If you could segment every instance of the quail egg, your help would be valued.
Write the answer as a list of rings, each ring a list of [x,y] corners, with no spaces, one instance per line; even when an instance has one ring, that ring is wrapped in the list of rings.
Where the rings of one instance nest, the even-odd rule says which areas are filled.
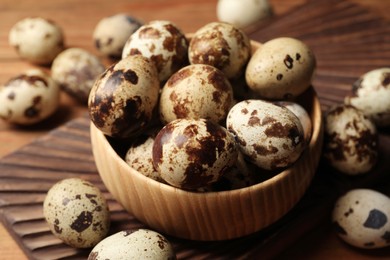
[[[219,69],[225,74],[227,78],[232,79],[240,77],[243,73],[251,55],[251,47],[249,38],[243,31],[230,24],[221,22],[212,22],[202,27],[194,33],[190,42],[188,52],[189,60],[191,64],[205,64],[213,66]]]
[[[29,17],[21,20],[12,27],[9,33],[9,44],[15,48],[20,57],[36,64],[46,65],[51,63],[56,56],[64,49],[64,36],[61,27],[52,21],[41,17]]]
[[[49,226],[51,231],[54,235],[65,243],[76,248],[86,248],[93,247],[105,237],[109,230],[110,224],[110,218],[108,205],[103,195],[99,189],[90,182],[77,178],[68,178],[55,183],[49,190],[45,198],[43,205],[43,212],[45,219]]]
[[[60,91],[59,87],[49,75],[38,69],[31,69],[9,80],[4,86],[0,87],[0,103],[2,104],[0,107],[0,118],[1,118],[8,122],[23,125],[29,125],[37,123],[49,117],[58,109],[60,101]]]
[[[156,20],[143,25],[129,37],[123,49],[122,58],[124,58],[130,55],[138,55],[140,54],[152,60],[157,68],[159,79],[162,82],[168,79],[176,71],[188,64],[188,59],[187,55],[188,51],[188,40],[178,27],[173,23],[169,21]]]
[[[96,48],[103,54],[107,56],[116,58],[121,56],[123,48],[127,40],[143,23],[135,18],[131,16],[121,13],[106,17],[105,17],[99,21],[95,28],[93,33],[93,37],[95,44]]]
[[[96,56],[86,50],[79,48],[69,48],[58,55],[54,60],[51,67],[51,74],[53,79],[59,84],[61,88],[71,96],[84,103],[88,100],[88,97],[93,84],[97,77],[105,70],[104,66]]]
[[[109,136],[125,138],[141,131],[150,123],[153,117],[153,111],[157,105],[160,87],[156,68],[150,60],[140,55],[134,55],[123,59],[109,67],[104,73],[100,75],[93,86],[89,97],[88,106],[90,117],[95,126],[105,134]]]
[[[195,189],[204,187],[218,180],[227,171],[233,166],[238,156],[238,152],[234,138],[226,129],[219,125],[208,120],[202,119],[177,119],[169,123],[162,128],[156,137],[153,148],[153,163],[155,167],[165,181],[175,187],[186,189]]]
[[[269,170],[273,170],[291,165],[299,158],[305,147],[304,134],[302,125],[298,118],[288,109],[263,100],[245,100],[238,103],[232,107],[228,114],[226,122],[227,128],[235,137],[242,153],[252,162],[262,169]]]
[[[363,114],[363,112],[350,105],[339,105],[329,109],[325,117],[325,132],[324,155],[332,166],[340,172],[350,175],[356,175],[369,172],[376,164],[378,156],[378,136],[376,128],[373,122]]]
[[[368,72],[361,76],[353,85],[352,91],[354,95],[347,96],[345,99],[345,103],[353,106],[359,109],[367,116],[373,120],[378,127],[385,127],[390,126],[390,68],[379,68]]]
[[[166,237],[157,232],[146,229],[136,229],[134,230],[126,230],[118,232],[108,237],[103,240],[93,248],[88,257],[88,260],[124,259],[139,259],[172,260],[176,259],[176,255],[171,244]]]
[[[173,120],[180,118],[205,118],[217,123],[224,121],[229,110],[233,103],[233,89],[225,75],[219,70],[212,66],[201,64],[197,64],[187,66],[183,68],[170,77],[162,89],[160,98],[159,111],[161,121],[165,124]]]
[[[297,39],[286,37],[279,37],[266,42],[259,48],[255,52],[250,59],[246,69],[245,75],[248,86],[262,98],[276,100],[287,100],[299,95],[309,88],[314,72],[316,65],[316,60],[313,53],[306,44]]]
[[[360,248],[369,249],[386,247],[390,245],[390,198],[387,196],[377,191],[369,189],[354,189],[349,191],[338,199],[333,210],[332,219],[335,229],[340,238],[351,245]]]

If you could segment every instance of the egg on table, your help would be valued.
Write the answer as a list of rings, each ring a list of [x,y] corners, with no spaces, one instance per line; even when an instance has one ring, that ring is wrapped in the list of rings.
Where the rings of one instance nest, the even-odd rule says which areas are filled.
[[[312,78],[316,67],[316,60],[314,54],[307,45],[298,39],[287,37],[278,37],[270,40],[266,42],[259,48],[255,52],[250,59],[245,72],[246,81],[249,87],[262,98],[276,100],[286,100],[298,96],[310,87]]]
[[[91,120],[100,131],[109,136],[126,138],[139,132],[146,128],[152,120],[153,116],[153,112],[158,102],[158,97],[160,88],[157,71],[152,61],[140,55],[133,55],[125,58],[114,64],[101,74],[94,84],[89,97],[88,108]]]
[[[29,125],[38,123],[52,115],[58,109],[60,102],[60,88],[52,78],[41,70],[39,69],[31,69],[11,79],[4,85],[0,87],[0,118],[8,122],[23,125]]]
[[[95,246],[99,242],[107,235],[110,225],[110,216],[107,202],[100,190],[90,182],[77,178],[68,178],[55,183],[49,190],[45,198],[43,205],[43,212],[45,219],[49,226],[51,231],[54,235],[65,243],[76,248],[87,248]]]
[[[128,39],[143,23],[132,16],[121,13],[106,17],[105,17],[98,22],[94,30],[93,35],[93,39],[96,47],[100,52],[106,56],[116,58],[121,57],[124,45]]]
[[[231,84],[223,73],[219,70],[209,65],[199,64],[186,66],[171,76],[162,89],[161,92],[159,107],[160,119],[165,124],[179,118],[203,118],[211,120],[216,123],[220,123],[224,121],[229,110],[233,103],[233,90]]]
[[[296,115],[288,109],[263,100],[255,99],[251,100],[245,100],[238,103],[232,107],[228,114],[226,122],[227,128],[235,137],[242,153],[252,162],[262,169],[269,170],[273,170],[286,167],[292,164],[299,158],[305,147],[304,134],[302,124]]]
[[[162,128],[156,137],[153,148],[153,163],[155,167],[165,181],[175,187],[186,189],[196,189],[207,186],[219,180],[222,175],[232,167],[237,159],[238,152],[234,138],[225,128],[209,120],[201,119],[177,119],[169,123]]]
[[[378,158],[378,134],[374,123],[359,110],[353,106],[341,104],[331,108],[327,112],[325,116],[325,130],[324,155],[332,166],[340,172],[350,175],[355,175],[367,173],[375,166]]]
[[[103,240],[93,248],[88,257],[88,260],[124,259],[139,259],[172,260],[176,259],[176,255],[172,246],[168,239],[159,233],[148,229],[135,229],[133,230],[126,230],[118,232],[108,237]]]
[[[32,63],[44,65],[50,64],[54,59],[64,48],[64,36],[61,27],[53,21],[40,17],[27,17],[16,23],[11,29],[9,33],[9,44],[15,48],[20,57]]]
[[[223,72],[227,78],[232,79],[238,78],[243,74],[251,54],[251,47],[249,38],[243,31],[228,23],[218,22],[212,22],[198,29],[193,35],[189,45],[188,52],[189,62],[192,64],[205,64],[213,66],[217,68]]]
[[[353,106],[359,109],[367,116],[373,120],[378,127],[385,127],[390,126],[390,67],[386,68],[380,68],[369,71],[360,77],[353,85],[352,90],[353,94],[346,97],[344,101],[345,103]]]
[[[369,249],[380,248],[390,246],[390,198],[387,196],[377,191],[369,189],[354,189],[349,191],[339,198],[336,203],[333,210],[332,217],[333,224],[339,237],[350,245],[360,248]]]
[[[138,55],[140,54],[152,60],[157,68],[159,79],[162,83],[166,80],[175,72],[184,66],[188,64],[188,40],[179,28],[173,23],[169,21],[159,20],[154,20],[143,25],[129,37],[122,51],[122,58],[133,55]]]

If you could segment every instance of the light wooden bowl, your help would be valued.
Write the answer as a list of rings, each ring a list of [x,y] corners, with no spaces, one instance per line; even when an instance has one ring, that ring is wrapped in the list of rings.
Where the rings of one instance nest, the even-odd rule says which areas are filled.
[[[223,240],[241,237],[258,231],[277,221],[295,206],[307,189],[315,173],[321,154],[323,134],[322,117],[320,103],[313,88],[309,88],[306,92],[299,97],[299,103],[305,107],[311,116],[313,127],[312,138],[306,150],[294,165],[271,178],[250,187],[235,190],[201,193],[186,191],[158,182],[146,177],[129,166],[119,155],[117,149],[107,140],[106,136],[91,123],[90,127],[92,148],[97,168],[102,180],[113,197],[131,214],[154,230],[167,234],[183,238],[195,240]],[[253,48],[259,47],[256,44]]]

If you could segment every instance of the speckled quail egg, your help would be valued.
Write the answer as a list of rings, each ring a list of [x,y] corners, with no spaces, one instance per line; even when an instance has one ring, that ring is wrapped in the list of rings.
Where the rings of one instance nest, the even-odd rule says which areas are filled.
[[[103,54],[107,56],[116,58],[121,56],[123,48],[128,38],[144,23],[131,16],[121,13],[106,17],[105,17],[98,22],[94,30],[93,35],[93,39],[95,43],[96,48]]]
[[[219,69],[230,79],[238,78],[243,74],[251,54],[251,47],[249,38],[243,31],[230,24],[221,22],[212,22],[202,27],[194,33],[190,42],[188,50],[188,56],[191,64],[205,64],[213,66]]]
[[[316,60],[314,54],[305,43],[297,39],[286,37],[279,37],[266,42],[259,48],[255,52],[250,59],[245,72],[246,81],[249,87],[263,98],[277,100],[286,100],[297,96],[304,92],[311,85],[311,81],[316,67]]]
[[[195,189],[204,187],[216,181],[227,171],[233,166],[237,158],[238,150],[234,138],[224,127],[205,119],[177,119],[169,123],[162,128],[156,137],[153,148],[153,163],[155,167],[165,181],[175,187],[186,189]]]
[[[188,64],[188,40],[179,28],[173,23],[169,21],[155,20],[143,25],[129,37],[123,49],[122,58],[124,58],[130,55],[136,55],[140,54],[152,60],[157,68],[160,81],[165,81],[176,71]]]
[[[157,128],[152,131],[144,134],[140,136],[137,136],[137,140],[131,144],[130,148],[126,151],[125,160],[127,164],[145,176],[160,182],[164,182],[157,170],[154,168],[152,154],[154,141],[159,129]]]
[[[235,137],[242,153],[252,162],[262,169],[273,170],[291,165],[299,158],[305,147],[303,127],[299,119],[288,109],[263,100],[245,100],[240,102],[233,106],[228,115],[226,122],[227,128]]]
[[[308,113],[304,107],[299,104],[295,102],[289,101],[277,101],[279,102],[275,102],[275,104],[285,107],[295,114],[300,120],[301,123],[303,127],[305,143],[308,144],[310,141],[312,133],[312,124],[311,119]]]
[[[233,103],[233,90],[231,84],[223,73],[214,67],[202,64],[188,65],[171,76],[162,89],[160,98],[159,111],[161,121],[165,124],[173,120],[180,118],[205,118],[217,123],[224,121],[229,110]]]
[[[65,243],[76,248],[87,248],[95,246],[99,242],[107,235],[110,225],[110,216],[107,202],[100,190],[90,182],[77,178],[68,178],[55,183],[49,190],[45,198],[43,205],[43,212],[45,219],[49,226],[51,231],[54,235]]]
[[[354,189],[349,191],[338,199],[333,210],[332,219],[335,229],[340,238],[349,244],[359,248],[369,249],[386,247],[390,245],[390,198],[387,196],[377,191],[369,189]]]
[[[325,130],[324,155],[332,166],[340,172],[350,175],[355,175],[369,172],[376,164],[378,156],[378,145],[377,141],[378,137],[377,131],[374,123],[359,110],[352,106],[348,105],[339,105],[329,109],[325,117]]]
[[[347,96],[345,99],[345,104],[350,104],[361,110],[364,114],[373,120],[378,127],[385,127],[390,126],[390,68],[379,68],[368,72],[361,76],[353,85],[352,91],[354,95]]]
[[[71,96],[84,103],[86,103],[93,84],[97,77],[106,69],[97,56],[81,48],[69,48],[58,55],[54,60],[51,67],[51,74],[53,79],[59,84],[61,88]]]
[[[96,81],[90,93],[88,104],[88,108],[91,120],[100,131],[109,136],[120,137],[125,138],[141,131],[150,123],[153,117],[153,111],[157,104],[160,87],[156,68],[150,60],[140,55],[134,55],[123,59],[109,67]]]
[[[61,27],[52,21],[41,17],[29,17],[21,20],[12,27],[9,33],[9,44],[15,48],[20,57],[36,64],[50,64],[53,60],[64,48],[64,36]]]
[[[271,6],[267,0],[256,0],[258,1],[250,0],[218,0],[216,10],[217,16],[220,21],[230,23],[239,28],[245,27],[260,21],[266,18],[271,16],[273,12]]]
[[[38,69],[31,69],[9,80],[4,86],[0,87],[0,118],[12,123],[27,125],[38,123],[52,115],[59,108],[60,98],[60,88],[49,75]]]
[[[159,233],[148,229],[137,229],[133,230],[126,230],[118,232],[106,238],[96,245],[90,253],[87,260],[125,259],[139,259],[172,260],[176,259],[176,255],[172,246],[168,239]]]

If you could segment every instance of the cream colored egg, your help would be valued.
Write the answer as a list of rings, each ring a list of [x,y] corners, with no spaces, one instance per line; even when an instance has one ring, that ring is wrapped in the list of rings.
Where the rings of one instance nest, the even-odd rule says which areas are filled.
[[[7,122],[24,125],[29,125],[38,123],[52,115],[58,109],[60,101],[60,88],[49,75],[38,69],[32,69],[9,80],[4,86],[0,87],[0,117]]]
[[[165,81],[175,72],[184,66],[188,64],[188,59],[187,55],[188,51],[188,40],[178,27],[170,21],[156,20],[143,25],[129,37],[123,49],[122,58],[124,58],[130,55],[138,55],[140,54],[152,60],[157,68],[160,81]]]
[[[381,68],[375,69],[364,74],[354,83],[352,89],[353,95],[347,96],[345,99],[345,104],[353,105],[355,107],[359,109],[367,116],[373,120],[378,127],[383,127],[390,126],[390,67],[386,68]]]
[[[176,119],[183,118],[205,118],[217,123],[223,123],[228,112],[233,103],[233,89],[225,75],[219,70],[211,66],[202,64],[196,64],[187,66],[183,68],[170,77],[162,89],[160,99],[159,107],[160,119],[165,124]]]
[[[247,83],[250,88],[264,99],[283,100],[290,99],[299,95],[305,91],[311,84],[316,65],[316,60],[314,54],[306,44],[297,39],[286,37],[279,37],[266,42],[253,54],[247,66],[245,74]]]
[[[118,232],[106,238],[93,248],[88,257],[88,260],[124,259],[138,259],[171,260],[176,259],[176,255],[172,246],[168,239],[159,233],[148,229],[138,229],[134,230],[127,230]]]
[[[91,120],[97,128],[107,135],[118,137],[128,137],[145,129],[152,120],[153,116],[153,111],[157,104],[160,87],[157,72],[153,63],[148,59],[140,55],[134,55],[121,60],[107,69],[96,81],[89,96],[88,107]]]
[[[50,64],[53,60],[64,48],[64,36],[61,28],[57,24],[50,20],[40,17],[29,17],[21,20],[12,27],[9,33],[9,44],[15,48],[20,57],[36,64]]]
[[[76,248],[86,248],[93,247],[105,237],[109,230],[110,224],[110,216],[107,202],[99,189],[90,182],[77,178],[68,178],[60,181],[54,184],[49,190],[45,198],[43,205],[43,212],[45,219],[49,226],[51,231],[54,235],[65,243]]]
[[[155,167],[165,181],[175,187],[186,189],[197,189],[218,181],[222,175],[232,167],[236,161],[238,152],[234,138],[226,129],[219,125],[208,120],[202,119],[177,119],[167,124],[158,134],[155,140],[153,148],[153,162]]]
[[[298,118],[289,110],[266,101],[260,100],[244,100],[233,106],[228,115],[226,123],[228,129],[235,137],[242,153],[252,162],[262,169],[273,170],[291,165],[299,158],[305,147],[303,128]]]
[[[238,78],[243,74],[251,54],[251,47],[249,38],[243,31],[228,23],[218,22],[212,22],[202,27],[194,33],[190,42],[188,52],[189,60],[191,64],[205,64],[213,66],[220,70],[230,79],[234,79]]]
[[[336,231],[339,237],[349,244],[359,248],[370,249],[386,247],[390,245],[390,198],[387,196],[377,191],[369,189],[352,189],[338,199],[334,207],[332,215],[332,220]]]

